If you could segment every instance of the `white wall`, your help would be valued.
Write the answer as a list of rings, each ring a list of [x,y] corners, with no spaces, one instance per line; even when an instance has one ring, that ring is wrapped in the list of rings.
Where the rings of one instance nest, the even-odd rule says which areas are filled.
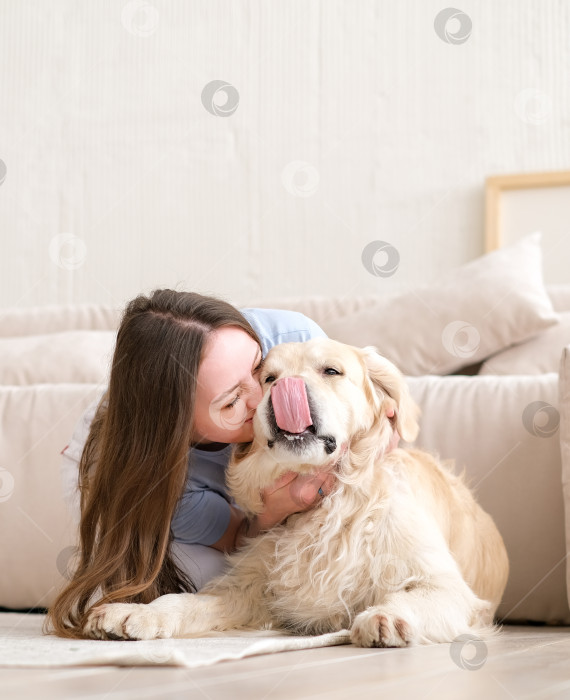
[[[287,295],[383,293],[429,280],[483,252],[483,181],[487,174],[569,168],[570,160],[570,2],[566,0],[462,0],[457,5],[472,21],[471,35],[461,43],[447,43],[435,33],[434,20],[447,2],[427,0],[134,0],[0,0],[0,158],[7,170],[0,188],[1,307],[88,301],[120,304],[139,292],[162,286],[216,293],[238,301]],[[231,116],[212,116],[201,103],[203,86],[216,79],[228,81],[239,93],[239,106]],[[400,263],[392,276],[376,277],[361,264],[362,249],[374,240],[386,241],[398,251]],[[297,196],[286,189],[309,187],[319,181],[312,196]],[[461,22],[451,18],[446,29],[456,34]],[[295,176],[295,161],[311,166]]]

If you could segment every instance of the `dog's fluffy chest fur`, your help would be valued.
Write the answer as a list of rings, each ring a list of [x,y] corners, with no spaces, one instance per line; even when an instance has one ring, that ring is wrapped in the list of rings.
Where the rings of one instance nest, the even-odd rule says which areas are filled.
[[[419,579],[418,570],[414,571],[410,527],[397,516],[396,501],[408,500],[409,493],[394,481],[387,486],[385,479],[383,484],[370,484],[376,492],[366,494],[343,485],[325,501],[318,511],[293,516],[286,524],[265,535],[267,584],[267,603],[279,626],[314,634],[350,627],[355,615],[381,600],[388,593],[413,585]]]

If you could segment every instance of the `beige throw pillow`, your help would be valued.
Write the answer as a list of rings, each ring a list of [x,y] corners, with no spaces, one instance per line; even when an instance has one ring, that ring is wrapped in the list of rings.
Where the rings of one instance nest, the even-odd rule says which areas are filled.
[[[542,281],[540,235],[536,232],[505,248],[495,251],[462,266],[445,276],[438,283],[382,298],[368,308],[346,316],[321,321],[321,327],[332,338],[357,346],[374,345],[407,375],[448,374],[467,365],[472,365],[507,347],[532,337],[558,320]]]
[[[566,283],[560,283],[556,284],[550,284],[546,286],[546,290],[552,303],[554,310],[560,312],[570,311],[570,284]]]
[[[551,327],[544,330],[532,339],[504,350],[486,360],[479,370],[479,375],[536,374],[554,372],[559,372],[560,358],[563,348],[570,343],[570,311],[560,313],[560,322]]]

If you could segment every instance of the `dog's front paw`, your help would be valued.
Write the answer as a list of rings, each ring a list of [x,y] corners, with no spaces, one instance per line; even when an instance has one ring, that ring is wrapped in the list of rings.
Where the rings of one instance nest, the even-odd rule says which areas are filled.
[[[106,640],[111,639],[142,640],[171,637],[174,631],[171,620],[169,624],[168,616],[149,605],[141,604],[114,603],[98,606],[91,611],[84,626],[84,633],[87,637]]]
[[[404,647],[414,642],[414,636],[411,624],[401,617],[380,608],[372,608],[361,613],[356,617],[351,629],[351,642],[357,646],[364,647]]]

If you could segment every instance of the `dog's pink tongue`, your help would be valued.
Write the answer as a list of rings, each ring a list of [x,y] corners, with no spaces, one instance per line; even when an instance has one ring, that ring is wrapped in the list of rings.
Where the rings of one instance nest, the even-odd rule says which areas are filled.
[[[298,377],[287,377],[280,380],[271,387],[271,398],[277,424],[281,429],[291,433],[301,433],[312,424],[304,380]]]

